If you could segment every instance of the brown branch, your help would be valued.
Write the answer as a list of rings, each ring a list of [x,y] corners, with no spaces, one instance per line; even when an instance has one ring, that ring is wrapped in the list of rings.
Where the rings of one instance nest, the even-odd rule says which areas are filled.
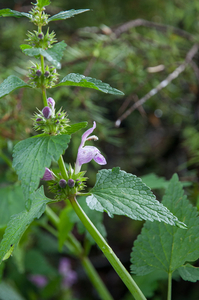
[[[129,116],[133,111],[139,107],[149,99],[156,94],[162,89],[167,86],[170,82],[179,76],[179,74],[183,72],[188,64],[192,61],[193,58],[196,54],[198,52],[199,46],[198,44],[194,44],[192,48],[189,51],[186,56],[184,63],[182,64],[178,67],[170,74],[168,75],[166,79],[161,82],[153,89],[138,101],[132,106],[115,122],[115,126],[118,127],[119,127],[122,121],[123,120]]]
[[[189,40],[190,41],[195,41],[195,37],[191,34],[185,31],[175,27],[167,25],[157,23],[148,21],[143,19],[138,19],[130,21],[126,23],[125,23],[114,30],[113,31],[115,34],[117,38],[124,32],[128,31],[129,29],[140,26],[143,26],[156,29],[157,30],[164,32],[169,33],[169,32],[177,35]]]

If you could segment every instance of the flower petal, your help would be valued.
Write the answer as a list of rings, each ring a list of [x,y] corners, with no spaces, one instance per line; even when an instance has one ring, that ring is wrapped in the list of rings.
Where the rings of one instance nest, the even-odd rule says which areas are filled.
[[[94,158],[93,158],[95,162],[96,162],[100,165],[104,165],[107,164],[105,157],[100,153],[100,152],[96,154]]]
[[[41,180],[48,181],[54,180],[55,178],[52,171],[50,169],[46,168],[45,167],[45,172],[42,178],[41,179]]]
[[[83,164],[90,162],[99,152],[99,151],[96,147],[92,146],[86,146],[82,148],[79,148],[78,155],[77,159],[80,166]]]
[[[86,140],[89,135],[93,132],[96,127],[96,123],[94,120],[93,125],[94,126],[90,128],[82,135],[82,139],[81,142],[80,147],[83,147]]]

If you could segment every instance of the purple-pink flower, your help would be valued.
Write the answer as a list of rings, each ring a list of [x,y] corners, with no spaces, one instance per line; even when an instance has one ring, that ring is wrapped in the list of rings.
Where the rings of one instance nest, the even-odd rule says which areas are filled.
[[[69,259],[67,258],[61,258],[59,265],[59,272],[62,276],[62,287],[64,288],[68,288],[74,284],[77,280],[77,276],[76,272],[71,269],[71,264]]]
[[[29,276],[29,280],[36,286],[40,288],[42,288],[46,286],[48,282],[48,280],[45,276],[38,274],[33,275],[33,274]]]
[[[55,180],[54,174],[53,173],[50,169],[46,168],[45,167],[45,172],[42,178],[41,179],[41,180],[48,181]]]
[[[94,130],[96,128],[96,124],[97,123],[93,122],[93,127],[87,130],[82,136],[82,138],[81,143],[79,147],[78,152],[75,169],[75,172],[76,174],[80,172],[81,168],[82,165],[91,161],[92,159],[100,165],[104,165],[107,163],[105,158],[104,157],[96,147],[92,146],[84,146],[85,142],[88,140],[98,140],[98,137],[94,135],[93,136],[89,136]]]

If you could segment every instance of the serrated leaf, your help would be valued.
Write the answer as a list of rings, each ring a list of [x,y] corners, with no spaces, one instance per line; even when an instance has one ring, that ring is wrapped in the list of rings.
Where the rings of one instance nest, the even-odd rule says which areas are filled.
[[[170,211],[157,200],[149,188],[137,177],[124,171],[119,170],[119,168],[114,168],[111,170],[101,170],[97,175],[96,183],[94,187],[90,192],[92,195],[88,197],[86,201],[88,206],[92,209],[100,211],[106,211],[111,217],[113,214],[120,215],[125,215],[135,220],[146,220],[163,222],[167,223],[171,225],[176,225],[180,226],[184,224],[178,220]]]
[[[80,9],[76,10],[74,9],[70,9],[72,10],[64,11],[63,11],[55,15],[51,16],[48,20],[48,22],[60,20],[62,20],[73,17],[74,15],[82,13],[91,10],[89,9]]]
[[[70,73],[62,79],[62,81],[53,87],[64,86],[76,86],[90,88],[98,90],[102,92],[117,95],[124,95],[124,93],[116,89],[111,87],[109,84],[105,83],[104,83],[100,80],[95,79],[90,77],[86,77],[86,76],[74,73]]]
[[[0,262],[2,261],[5,255],[9,252],[11,247],[16,247],[21,237],[25,231],[32,221],[36,218],[40,218],[40,217],[43,213],[45,210],[47,202],[48,203],[52,200],[45,197],[43,190],[43,187],[40,187],[35,193],[31,194],[30,198],[31,200],[31,206],[29,211],[25,210],[18,214],[12,216],[8,224],[4,234],[3,239],[0,245]]]
[[[169,181],[167,181],[164,177],[160,177],[153,173],[151,173],[146,175],[145,175],[141,177],[142,181],[148,186],[152,189],[162,189],[162,188],[166,189],[168,187]]]
[[[11,185],[13,186],[9,186],[0,188],[0,200],[1,198],[0,205],[0,228],[5,227],[8,222],[9,221],[11,216],[20,212],[24,210],[25,208],[25,201],[21,187],[22,186],[15,185]]]
[[[70,140],[70,136],[68,135],[48,136],[50,135],[41,135],[24,140],[16,144],[14,148],[13,157],[13,165],[21,181],[23,191],[26,199],[28,199],[30,194],[35,191],[39,184],[40,178],[42,178],[44,174],[45,168],[50,166],[52,159],[57,161],[67,147]]]
[[[178,268],[178,271],[183,280],[188,281],[195,282],[199,280],[199,268],[197,267],[195,267],[189,264],[186,264],[182,266],[183,267]]]
[[[9,94],[11,92],[17,89],[27,87],[31,88],[32,87],[19,78],[17,76],[11,75],[0,84],[0,98],[4,97],[4,96]]]
[[[89,122],[80,122],[82,123],[78,123],[70,125],[71,126],[67,128],[67,134],[70,135],[80,130],[81,129],[86,127],[88,123]]]
[[[42,8],[46,6],[50,5],[51,2],[48,0],[37,0],[37,6],[40,8]]]
[[[16,18],[22,17],[26,17],[30,19],[31,19],[31,14],[17,11],[9,9],[10,8],[5,8],[7,9],[1,9],[0,12],[0,17],[18,17]]]
[[[18,294],[18,293],[13,287],[13,286],[7,283],[2,281],[0,284],[0,299],[3,300],[25,300],[22,296]]]
[[[199,218],[197,209],[190,204],[183,192],[182,184],[178,181],[178,177],[175,173],[171,180],[162,202],[170,211],[187,224],[187,230],[185,230],[162,223],[153,222],[153,223],[147,221],[144,225],[141,233],[138,237],[134,244],[133,251],[131,255],[131,259],[132,265],[130,270],[137,275],[144,275],[158,269],[168,273],[173,272],[180,267],[187,261],[195,261],[199,256],[199,238],[198,234],[199,228]]]
[[[20,46],[24,54],[28,55],[29,56],[35,56],[42,55],[57,68],[60,69],[61,67],[61,66],[60,62],[63,56],[63,53],[67,45],[66,44],[64,41],[62,41],[52,46],[52,48],[46,50],[41,48],[36,48],[29,46],[31,45],[26,45],[24,44]]]
[[[69,233],[72,229],[74,225],[74,222],[71,221],[70,216],[72,210],[73,210],[71,206],[66,206],[61,212],[59,217],[58,232],[58,237],[59,251],[61,251],[65,241]]]

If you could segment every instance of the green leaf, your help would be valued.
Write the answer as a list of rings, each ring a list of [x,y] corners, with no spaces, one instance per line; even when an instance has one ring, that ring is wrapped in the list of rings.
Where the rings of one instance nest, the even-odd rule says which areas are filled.
[[[73,210],[71,206],[66,206],[61,212],[59,217],[58,232],[58,237],[59,251],[61,251],[65,241],[69,233],[72,229],[74,225],[74,222],[71,221],[70,215],[72,210]]]
[[[11,92],[17,89],[27,87],[31,88],[32,87],[19,78],[17,76],[11,75],[0,84],[0,98],[4,97],[4,96],[9,94]]]
[[[43,190],[43,187],[40,187],[35,193],[31,194],[30,198],[31,202],[31,206],[29,211],[25,210],[18,214],[12,216],[8,224],[4,234],[3,239],[0,245],[0,262],[2,261],[5,256],[10,250],[11,247],[16,247],[21,237],[25,231],[32,221],[36,218],[40,218],[40,217],[43,213],[45,210],[47,202],[48,203],[52,200],[45,197]]]
[[[199,256],[199,240],[198,236],[199,226],[199,218],[197,209],[190,204],[183,192],[182,184],[178,181],[178,177],[175,173],[171,180],[162,202],[170,211],[187,224],[188,228],[189,229],[185,230],[162,223],[153,222],[153,223],[147,221],[144,225],[141,233],[135,241],[133,251],[131,255],[131,259],[132,265],[130,270],[137,275],[144,275],[156,270],[162,270],[168,273],[173,272],[183,265],[186,261],[195,261]]]
[[[13,186],[9,186],[0,188],[0,200],[1,198],[0,205],[0,228],[5,227],[8,222],[9,221],[11,216],[20,212],[24,210],[25,208],[25,201],[21,187],[22,186],[15,185],[11,185]]]
[[[52,267],[49,263],[46,258],[42,253],[35,249],[30,249],[32,250],[27,251],[25,256],[25,260],[26,272],[28,272],[31,274],[38,274],[46,276],[54,276],[58,275],[57,272],[58,274],[57,270]]]
[[[4,9],[1,9],[0,12],[0,17],[18,17],[16,18],[22,17],[26,17],[30,19],[31,19],[31,14],[22,12],[17,12],[19,11],[12,10],[8,8]]]
[[[195,267],[189,264],[186,264],[182,266],[183,267],[178,268],[178,271],[183,280],[188,281],[195,282],[199,280],[199,268],[197,267]]]
[[[74,15],[82,13],[91,10],[89,9],[80,9],[76,10],[74,9],[70,9],[72,10],[64,11],[63,11],[55,15],[51,16],[48,20],[48,22],[60,20],[62,20],[73,17]]]
[[[92,209],[100,211],[105,211],[111,216],[114,214],[121,215],[125,215],[133,219],[138,220],[146,220],[163,222],[167,223],[171,225],[187,226],[181,222],[164,206],[157,200],[151,191],[139,178],[134,175],[119,170],[119,168],[114,168],[111,170],[101,170],[97,175],[97,179],[94,188],[89,192],[93,194],[87,198],[87,205]]]
[[[2,281],[0,284],[0,299],[3,300],[25,300],[22,296],[18,294],[18,292],[12,287],[13,286],[9,284]]]
[[[81,129],[86,127],[88,123],[86,122],[80,122],[82,123],[78,123],[71,125],[69,125],[71,126],[67,128],[67,134],[70,135],[80,130]]]
[[[63,53],[67,45],[66,45],[64,41],[62,41],[52,46],[52,48],[46,50],[41,48],[36,48],[29,46],[31,45],[26,45],[24,44],[20,46],[22,50],[23,53],[29,56],[35,56],[42,55],[57,68],[61,69],[61,65],[60,62],[63,56]]]
[[[48,0],[37,0],[37,5],[40,9],[46,6],[50,5],[51,2]]]
[[[142,181],[148,186],[152,189],[163,189],[161,188],[166,189],[168,187],[169,181],[167,181],[164,177],[160,177],[153,173],[151,173],[146,175],[145,175],[141,177]]]
[[[111,87],[109,84],[105,83],[104,83],[100,80],[95,79],[90,77],[87,77],[83,75],[72,73],[70,73],[62,79],[62,81],[53,87],[64,86],[77,86],[91,88],[107,93],[117,95],[124,95],[124,93],[116,89]]]
[[[41,135],[24,140],[16,144],[14,148],[13,159],[13,165],[20,179],[22,184],[22,188],[26,199],[28,199],[30,194],[35,191],[39,184],[40,178],[42,178],[45,171],[45,167],[49,167],[53,158],[56,162],[67,147],[70,140],[70,136],[68,135],[48,136],[50,135]]]

